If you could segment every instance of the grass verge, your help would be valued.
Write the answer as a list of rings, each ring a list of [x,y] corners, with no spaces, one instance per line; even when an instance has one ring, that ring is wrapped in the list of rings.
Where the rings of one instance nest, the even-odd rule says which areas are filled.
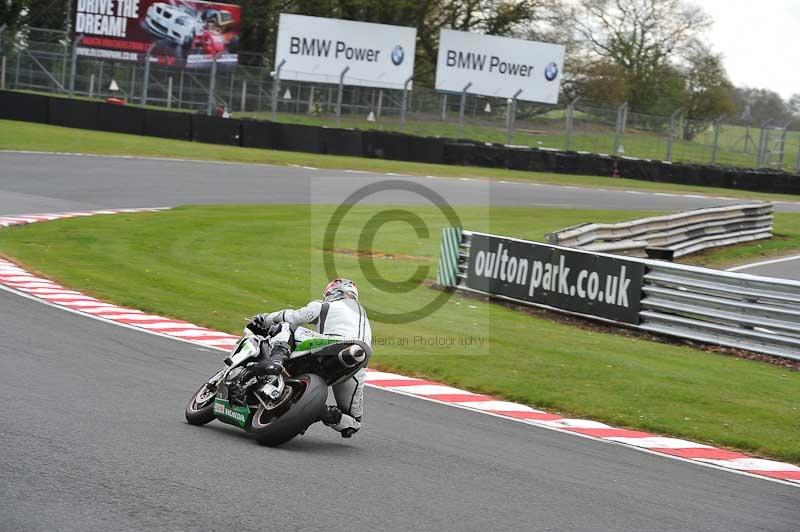
[[[182,158],[188,159],[284,165],[292,164],[329,169],[351,169],[381,173],[388,172],[416,175],[434,175],[444,177],[473,177],[498,180],[509,180],[548,184],[661,192],[714,195],[750,199],[800,201],[797,196],[717,188],[711,188],[606,177],[526,172],[509,170],[415,163],[377,159],[323,155],[206,144],[142,136],[84,130],[16,121],[0,120],[0,149],[138,156]]]
[[[567,414],[744,450],[800,464],[800,373],[769,365],[621,335],[581,329],[456,294],[436,312],[406,324],[373,323],[376,353],[372,367],[425,376],[454,385]],[[163,212],[63,220],[0,231],[0,252],[66,285],[111,301],[238,334],[246,316],[262,311],[300,305],[318,296],[326,278],[322,266],[321,236],[334,208],[315,206],[218,206],[180,208]],[[436,210],[410,206],[430,230],[429,237],[416,235],[404,224],[389,222],[377,231],[372,250],[359,249],[359,232],[370,219],[387,215],[380,207],[356,207],[349,213],[336,238],[334,258],[340,274],[353,277],[360,286],[364,303],[385,313],[415,310],[439,293],[423,287],[392,295],[376,288],[362,275],[359,261],[371,257],[380,276],[393,281],[431,279],[435,272],[439,228],[447,223]],[[464,227],[539,239],[548,231],[583,221],[619,221],[641,213],[547,209],[459,208]]]

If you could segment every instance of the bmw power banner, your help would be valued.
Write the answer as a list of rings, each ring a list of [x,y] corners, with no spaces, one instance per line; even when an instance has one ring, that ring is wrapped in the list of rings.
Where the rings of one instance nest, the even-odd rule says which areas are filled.
[[[482,234],[472,234],[465,285],[479,291],[593,316],[634,324],[638,324],[645,263],[631,259],[557,247],[549,245]]]
[[[443,29],[441,30],[436,75],[436,90],[460,93],[469,84],[468,93],[494,97],[511,98],[519,91],[519,100],[556,104],[558,99],[566,47],[559,45]]]
[[[193,67],[208,67],[216,56],[218,64],[234,64],[238,61],[240,6],[222,3],[186,0],[72,0],[72,27],[74,36],[83,35],[77,51],[80,56],[117,61],[143,61],[152,46],[151,60],[160,64]]]
[[[280,72],[281,79],[337,84],[344,69],[349,68],[345,75],[344,84],[379,88],[402,89],[406,80],[413,76],[416,36],[415,28],[288,14],[280,14],[275,63],[277,65],[286,60]]]

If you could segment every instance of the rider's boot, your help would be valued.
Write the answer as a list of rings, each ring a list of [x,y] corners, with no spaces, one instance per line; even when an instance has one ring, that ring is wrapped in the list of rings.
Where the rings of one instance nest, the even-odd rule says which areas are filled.
[[[283,371],[283,367],[291,352],[291,347],[288,342],[277,341],[272,343],[269,358],[251,365],[249,369],[252,374],[257,376],[274,375],[280,375]]]
[[[347,414],[344,414],[338,406],[328,406],[322,416],[321,420],[325,425],[330,427],[339,432],[343,438],[349,438],[359,430],[361,425],[361,417],[355,418]]]

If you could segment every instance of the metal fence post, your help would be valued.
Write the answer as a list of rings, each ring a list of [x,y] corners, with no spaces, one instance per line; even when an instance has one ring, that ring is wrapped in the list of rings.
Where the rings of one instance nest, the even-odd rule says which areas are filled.
[[[337,98],[336,113],[336,123],[337,127],[341,127],[341,111],[343,94],[344,78],[346,74],[350,69],[350,66],[344,68],[340,74],[339,81]]]
[[[74,39],[73,43],[71,59],[71,66],[69,88],[69,92],[70,96],[74,96],[75,90],[75,85],[77,70],[77,48],[83,38],[83,35],[79,35]]]
[[[779,155],[779,170],[783,170],[784,163],[785,159],[786,143],[788,133],[788,129],[794,121],[791,120],[785,124],[781,137],[780,144],[781,142],[781,147]]]
[[[0,54],[2,54],[2,58],[0,58],[0,89],[6,90],[6,81],[7,59],[6,55],[4,52],[4,47],[3,34],[7,28],[7,24],[3,24],[0,28]]]
[[[15,66],[14,85],[15,88],[19,87],[19,82],[21,65],[20,62],[21,58],[21,54],[20,51],[17,51],[16,56]]]
[[[144,76],[143,82],[142,105],[146,107],[148,100],[150,77],[150,73],[151,53],[157,43],[152,43],[148,49],[145,55],[145,59]]]
[[[103,62],[99,62],[100,70],[99,68],[99,73],[97,77],[97,87],[98,97],[102,97],[103,89],[103,74],[104,70],[103,66]],[[112,78],[113,76],[113,68],[112,70]]]
[[[624,122],[627,114],[628,103],[626,102],[620,106],[617,111],[616,126],[615,136],[613,150],[613,154],[617,156],[622,148],[622,137],[625,126]]]
[[[61,43],[63,50],[61,66],[61,77],[60,79],[61,85],[63,88],[66,84],[66,75],[68,52],[68,44],[66,41],[62,41]]]
[[[401,122],[401,129],[405,128],[407,108],[408,104],[408,85],[413,81],[413,76],[410,76],[404,83],[404,85],[401,103],[401,114],[400,118]]]
[[[137,66],[138,65],[134,64],[131,70],[131,75],[129,91],[132,104],[135,100],[135,88],[136,78]]]
[[[675,136],[675,132],[678,118],[683,111],[682,109],[677,109],[672,113],[670,117],[668,137],[666,156],[666,161],[670,162],[672,161],[674,140]]]
[[[712,151],[711,164],[716,164],[719,147],[720,134],[721,130],[721,122],[725,117],[725,115],[722,115],[713,122],[714,136],[714,141]]]
[[[93,72],[90,76],[89,91],[89,98],[93,98],[94,96],[95,80],[95,76]]]
[[[460,101],[459,118],[459,123],[458,128],[457,139],[461,139],[463,133],[464,117],[465,108],[466,102],[466,98],[468,89],[472,86],[472,81],[465,86],[462,90]]]
[[[566,116],[567,127],[566,150],[569,151],[571,150],[573,145],[574,125],[574,112],[576,104],[581,100],[581,96],[577,96],[573,101],[568,104],[567,109],[567,118]]]
[[[508,122],[507,140],[507,144],[512,145],[514,126],[516,113],[517,103],[518,96],[522,93],[523,89],[519,89],[513,96],[511,100]]]
[[[245,112],[246,111],[246,107],[247,85],[247,81],[245,78],[242,82],[241,98],[241,103],[240,108],[241,112]]]
[[[212,59],[208,92],[207,113],[209,116],[213,114],[213,109],[215,102],[215,90],[217,70],[217,54],[215,53]]]
[[[795,167],[795,171],[796,173],[800,174],[800,142],[798,145],[798,150]]]
[[[277,115],[278,97],[278,93],[280,89],[280,73],[282,68],[286,62],[286,59],[283,59],[277,66],[275,71],[273,75],[273,83],[271,99],[271,115],[272,121],[276,121]]]
[[[183,107],[184,80],[185,74],[185,68],[182,68],[180,74],[179,80],[178,103],[178,107],[179,109]]]
[[[376,114],[376,120],[380,120],[382,112],[383,104],[383,89],[380,89],[378,95],[378,100]]]
[[[447,115],[447,114],[448,95],[446,93],[442,95],[442,100],[441,119],[442,121],[446,121]]]
[[[767,129],[771,124],[773,120],[768,120],[762,123],[759,139],[759,143],[757,153],[757,157],[756,161],[757,167],[763,167],[766,162],[766,152],[768,141],[767,137],[768,135]]]
[[[168,79],[167,98],[167,108],[170,109],[172,108],[173,90],[173,77],[169,75]]]

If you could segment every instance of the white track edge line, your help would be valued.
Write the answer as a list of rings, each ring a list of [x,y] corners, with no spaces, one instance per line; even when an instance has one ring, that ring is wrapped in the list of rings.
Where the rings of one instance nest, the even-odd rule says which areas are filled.
[[[411,394],[400,390],[382,387],[365,382],[366,386],[375,389],[408,397],[468,411],[547,430],[584,438],[590,440],[619,446],[657,456],[727,472],[746,476],[757,479],[800,488],[799,484],[767,476],[754,474],[743,470],[739,470],[659,452],[644,448],[543,424],[536,423],[535,420],[525,420],[499,414],[489,411],[474,409],[464,405],[450,403],[424,396]],[[53,308],[121,327],[138,332],[148,334],[205,348],[212,351],[227,353],[229,350],[150,330],[147,330],[69,308],[40,299],[34,296],[5,285],[0,284],[0,289]]]
[[[749,264],[742,265],[727,269],[726,271],[734,272],[739,271],[756,268],[763,266],[791,261],[800,260],[800,254],[795,256],[785,257],[775,259],[767,260]]]

